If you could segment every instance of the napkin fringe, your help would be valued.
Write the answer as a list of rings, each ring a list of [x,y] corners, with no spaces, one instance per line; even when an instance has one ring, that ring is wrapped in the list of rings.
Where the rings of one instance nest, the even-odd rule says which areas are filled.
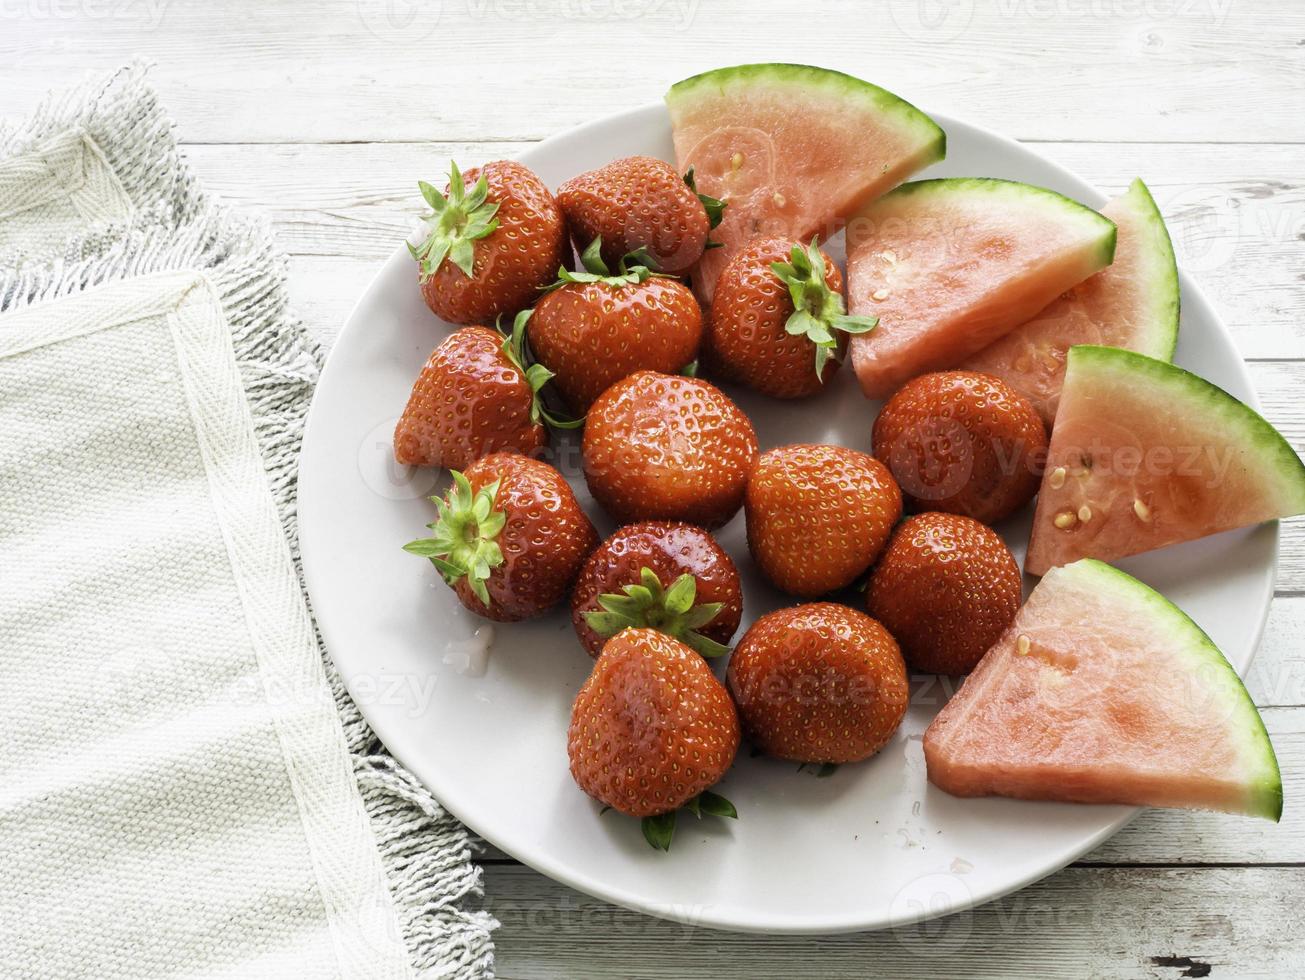
[[[140,106],[131,123],[135,139],[167,142],[174,154],[155,149],[153,159],[166,160],[177,176],[166,179],[172,216],[188,215],[180,227],[137,223],[125,231],[105,229],[68,244],[63,256],[51,262],[28,261],[0,272],[0,310],[20,309],[121,280],[159,272],[192,269],[206,274],[221,298],[271,486],[302,586],[296,511],[297,464],[307,410],[322,360],[320,349],[288,309],[286,258],[274,246],[268,222],[202,200],[174,148],[170,123],[136,69],[126,69],[101,88],[113,102]],[[493,930],[498,924],[488,911],[473,907],[483,898],[482,870],[472,862],[473,838],[410,773],[388,754],[349,697],[333,664],[325,657],[325,670],[338,708],[358,787],[373,831],[417,978],[480,978],[493,976]],[[47,107],[41,118],[56,129],[66,121],[75,96]],[[18,135],[0,130],[0,148],[17,145]],[[37,124],[20,135],[29,139],[44,128]],[[121,149],[119,160],[132,155]]]

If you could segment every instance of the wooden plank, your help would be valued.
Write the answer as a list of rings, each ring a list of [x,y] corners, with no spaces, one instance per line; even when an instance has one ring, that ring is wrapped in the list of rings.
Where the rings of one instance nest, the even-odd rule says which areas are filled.
[[[324,0],[311,7],[240,0],[217,4],[196,0],[17,0],[0,8],[0,88],[8,110],[20,111],[87,70],[116,68],[130,51],[158,61],[155,79],[188,138],[208,142],[246,142],[539,138],[592,117],[596,107],[632,106],[659,99],[669,82],[723,63],[778,59],[819,63],[869,76],[921,105],[974,120],[1019,138],[1084,140],[1299,141],[1300,38],[1305,37],[1305,8],[1291,0],[1249,3],[1230,0],[967,0],[955,3],[828,0],[797,30],[791,4],[774,0],[570,0],[546,4],[533,0]]]
[[[1228,324],[1245,356],[1256,358],[1296,357],[1305,347],[1305,289],[1300,288],[1298,255],[1305,232],[1305,144],[1255,147],[1215,145],[1195,149],[1187,145],[1041,143],[1035,148],[1084,176],[1107,193],[1119,192],[1138,174],[1145,176],[1169,222],[1181,259],[1205,289]],[[424,143],[420,144],[191,146],[186,151],[206,186],[226,198],[271,214],[284,247],[294,255],[358,259],[375,265],[406,235],[414,212],[422,206],[415,192],[417,178],[436,180],[454,156],[465,166],[519,153],[528,143]],[[328,273],[307,262],[297,266],[297,278],[327,282],[325,289],[338,292],[335,275],[345,267],[330,261]],[[320,322],[339,324],[353,303],[354,292]],[[346,281],[367,280],[362,270],[346,273]]]
[[[845,978],[931,976],[973,980],[1022,976],[1043,978],[1171,978],[1192,977],[1285,978],[1302,974],[1298,913],[1305,900],[1305,875],[1298,869],[1268,868],[1212,869],[1069,869],[1001,900],[942,919],[871,933],[821,937],[784,937],[731,934],[644,916],[591,899],[517,865],[486,869],[487,906],[503,925],[495,934],[498,976],[536,980],[604,976],[638,977],[642,980],[680,980],[689,976],[769,978],[816,976],[830,980]]]

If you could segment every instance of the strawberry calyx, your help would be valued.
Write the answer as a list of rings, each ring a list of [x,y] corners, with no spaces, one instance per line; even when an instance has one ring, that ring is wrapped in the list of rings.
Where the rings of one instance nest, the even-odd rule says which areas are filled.
[[[474,242],[488,236],[500,226],[496,215],[500,204],[488,200],[488,183],[483,172],[469,192],[456,162],[451,161],[449,188],[447,197],[426,181],[417,182],[423,197],[432,210],[422,216],[422,227],[425,237],[416,244],[408,242],[409,252],[418,263],[420,279],[423,283],[436,273],[447,258],[470,279],[474,263]]]
[[[429,559],[449,586],[453,586],[465,579],[473,593],[487,608],[490,604],[490,598],[485,584],[493,568],[503,565],[504,559],[498,541],[506,523],[506,513],[496,509],[496,497],[502,481],[497,480],[475,492],[463,472],[453,470],[453,486],[446,497],[431,497],[438,510],[437,520],[427,526],[434,532],[431,537],[413,541],[403,546],[405,551]]]
[[[838,345],[835,330],[850,334],[861,334],[872,330],[878,323],[878,317],[847,315],[843,295],[829,288],[825,280],[826,268],[824,257],[817,247],[817,239],[813,238],[809,246],[794,244],[789,262],[771,263],[771,271],[787,286],[794,309],[784,325],[789,335],[804,336],[815,345],[815,374],[823,379],[823,370],[830,357],[838,358]]]
[[[608,639],[628,628],[651,628],[666,634],[690,647],[707,659],[728,653],[728,648],[697,631],[718,616],[723,604],[718,602],[695,604],[696,580],[692,574],[685,573],[676,578],[669,588],[664,589],[656,573],[647,566],[640,570],[640,582],[622,586],[624,594],[608,593],[599,595],[597,600],[601,610],[585,613],[586,624],[600,636]]]
[[[495,324],[497,332],[503,337],[502,352],[508,359],[524,376],[531,390],[532,398],[529,418],[532,424],[538,424],[541,420],[551,427],[559,429],[574,429],[584,425],[584,418],[566,419],[555,415],[546,408],[541,397],[541,390],[556,374],[539,362],[531,362],[526,341],[526,328],[534,310],[528,309],[518,313],[514,319],[512,330],[508,332],[503,330],[501,320]]]
[[[728,202],[710,196],[697,191],[694,169],[691,165],[683,176],[683,180],[692,192],[696,195],[703,206],[708,218],[711,230],[717,228],[723,219],[723,215]],[[720,247],[720,243],[710,243],[716,247]]]
[[[621,259],[615,272],[608,267],[601,255],[602,237],[598,235],[581,254],[582,271],[573,272],[564,266],[559,268],[557,281],[543,288],[543,292],[550,292],[569,284],[601,283],[613,288],[642,283],[655,276],[663,278],[675,278],[658,272],[656,260],[642,247],[626,254]]]
[[[644,838],[655,850],[669,851],[672,842],[677,821],[677,810],[642,818],[641,827]],[[713,792],[705,790],[684,804],[680,809],[691,813],[700,819],[705,815],[734,819],[738,818],[737,810],[729,800],[722,796]]]

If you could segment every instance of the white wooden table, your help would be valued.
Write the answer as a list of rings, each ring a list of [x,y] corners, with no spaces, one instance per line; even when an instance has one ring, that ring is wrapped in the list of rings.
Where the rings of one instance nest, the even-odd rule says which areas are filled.
[[[1300,0],[927,0],[763,3],[758,0],[226,0],[0,0],[0,114],[22,114],[48,90],[140,54],[158,63],[152,78],[175,115],[189,158],[211,190],[271,214],[291,262],[294,302],[327,344],[380,262],[406,232],[418,177],[436,180],[452,156],[465,165],[514,154],[526,144],[607,111],[657,100],[672,81],[717,64],[774,60],[820,63],[876,80],[919,105],[987,125],[1029,143],[1113,194],[1142,174],[1166,215],[1184,266],[1196,274],[1235,333],[1268,411],[1299,451],[1305,444],[1305,6]],[[774,976],[1301,977],[1305,968],[1305,525],[1286,526],[1277,597],[1250,682],[1284,766],[1287,806],[1280,826],[1208,815],[1149,812],[1085,860],[1025,891],[975,911],[893,933],[812,939],[740,937],[640,917],[574,893],[501,856],[486,855],[486,901],[500,919],[498,962],[501,977],[753,978]]]

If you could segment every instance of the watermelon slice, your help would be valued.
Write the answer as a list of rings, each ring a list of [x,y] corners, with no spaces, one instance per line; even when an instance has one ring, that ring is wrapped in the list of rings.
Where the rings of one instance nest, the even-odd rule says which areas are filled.
[[[712,232],[712,240],[724,246],[707,251],[691,275],[696,293],[709,305],[720,271],[741,245],[754,236],[776,234],[805,241],[818,234],[822,241],[836,232],[850,213],[945,155],[945,134],[929,117],[888,91],[851,76],[818,67],[783,64],[752,64],[715,70],[677,82],[665,96],[672,123],[677,164],[682,173],[693,167],[698,192],[727,201],[722,223]]]
[[[867,206],[848,223],[848,301],[853,314],[879,316],[878,328],[851,340],[857,376],[868,398],[882,398],[916,375],[957,365],[1045,308],[1056,297],[1111,263],[1117,230],[1112,222],[1095,211],[1054,192],[1018,182],[986,178],[953,178],[907,183]]]
[[[1112,560],[1227,530],[1305,512],[1305,466],[1281,434],[1251,408],[1210,383],[1174,365],[1133,352],[1099,346],[1077,346],[1070,349],[1065,381],[1038,499],[1025,570],[1035,575],[1084,557]]]
[[[1163,360],[1172,360],[1179,324],[1179,285],[1173,248],[1162,217],[1145,184],[1137,178],[1126,193],[1108,202],[1100,211],[1118,225],[1118,241],[1113,263],[1057,299],[1037,316],[978,353],[962,366],[968,369],[996,375],[1027,395],[1050,426],[1056,414],[1068,348],[1081,343],[1125,348]]]
[[[991,649],[926,731],[923,745],[929,781],[947,793],[967,797],[994,795],[1025,799],[1209,809],[1279,819],[1282,811],[1282,784],[1276,757],[1260,716],[1236,672],[1204,632],[1178,608],[1139,581],[1103,563],[1087,559],[1051,572],[1040,582],[1003,638]]]

